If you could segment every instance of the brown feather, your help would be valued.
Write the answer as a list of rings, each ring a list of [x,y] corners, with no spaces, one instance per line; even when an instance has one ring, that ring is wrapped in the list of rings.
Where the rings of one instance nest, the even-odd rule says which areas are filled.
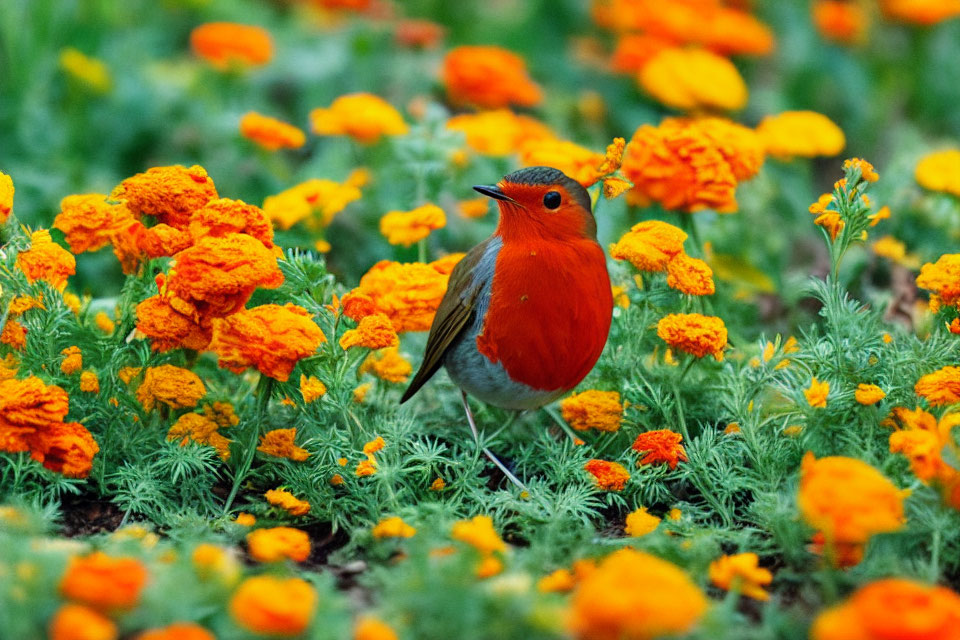
[[[474,271],[492,239],[492,237],[472,248],[454,268],[451,273],[446,292],[437,309],[428,337],[423,360],[419,369],[400,400],[401,405],[409,399],[433,376],[443,363],[444,356],[449,348],[472,321],[477,296],[483,287],[474,282]],[[466,291],[473,285],[471,291]]]

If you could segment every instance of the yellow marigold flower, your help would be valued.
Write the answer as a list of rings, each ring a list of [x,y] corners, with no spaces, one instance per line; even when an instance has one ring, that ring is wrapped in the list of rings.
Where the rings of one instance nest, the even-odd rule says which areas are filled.
[[[401,518],[395,516],[381,519],[378,523],[372,530],[373,537],[377,539],[386,538],[410,538],[416,534],[416,529],[404,522]]]
[[[640,85],[656,99],[667,106],[685,110],[710,109],[737,110],[746,104],[748,96],[747,86],[737,69],[728,59],[706,50],[671,47],[658,52],[641,68],[638,77]]]
[[[230,613],[234,620],[243,628],[258,634],[293,636],[303,633],[309,626],[313,618],[317,603],[317,595],[310,583],[300,578],[282,578],[269,575],[261,575],[245,579],[231,597],[230,604]]]
[[[734,555],[724,555],[712,562],[709,567],[709,576],[712,583],[719,588],[729,591],[736,591],[756,600],[765,601],[769,600],[769,593],[763,588],[772,582],[773,577],[770,571],[758,566],[758,556],[754,553],[742,553]]]
[[[131,367],[123,367],[118,370],[117,376],[124,384],[128,384],[135,378],[140,375],[140,374],[143,369],[140,367]]]
[[[580,640],[611,640],[615,639],[648,640],[666,635],[684,634],[691,630],[707,609],[708,601],[701,591],[679,567],[649,554],[627,548],[616,551],[604,558],[597,568],[584,577],[573,593],[570,605],[569,629]]]
[[[530,79],[523,59],[518,55],[500,47],[490,46],[460,46],[449,51],[444,59],[441,74],[448,98],[452,104],[467,104],[486,109],[496,109],[512,105],[528,107],[539,104],[543,98],[541,88]]]
[[[869,25],[869,16],[864,5],[857,2],[851,2],[843,0],[815,0],[811,8],[813,21],[818,31],[824,38],[844,44],[864,43]]]
[[[60,50],[59,63],[60,68],[77,81],[96,92],[105,93],[111,89],[112,82],[109,69],[103,61],[86,55],[71,46]]]
[[[345,480],[341,474],[335,474],[330,478],[329,483],[334,486],[338,486],[344,484]]]
[[[628,260],[637,270],[652,272],[665,271],[670,260],[683,252],[683,243],[687,237],[687,233],[672,225],[656,220],[651,220],[638,223],[622,236],[618,242],[610,246],[610,256],[618,260]]]
[[[380,221],[380,233],[393,245],[401,245],[408,247],[428,237],[431,231],[442,228],[446,226],[446,215],[440,207],[432,204],[426,204],[409,211],[390,211],[383,216]]]
[[[285,382],[299,360],[314,354],[319,346],[327,340],[324,334],[311,318],[309,313],[301,307],[289,303],[283,306],[270,304],[244,310],[222,319],[215,319],[210,349],[217,353],[220,366],[240,374],[246,367],[255,367],[264,375]]]
[[[859,384],[855,392],[855,398],[858,403],[864,405],[870,405],[875,404],[887,396],[885,393],[879,386],[871,384]]]
[[[268,455],[285,458],[298,462],[306,460],[310,453],[305,449],[295,445],[296,428],[289,428],[287,429],[278,429],[272,430],[261,436],[260,443],[257,450]]]
[[[66,286],[68,277],[76,272],[76,260],[70,253],[54,242],[48,230],[40,229],[32,233],[30,237],[30,249],[19,253],[16,259],[16,265],[26,276],[28,282],[32,283],[38,280],[44,280],[62,292]]]
[[[682,517],[682,511],[677,508],[672,508],[668,513],[668,518],[673,521],[679,521]]]
[[[205,60],[218,70],[224,71],[233,66],[261,66],[266,64],[273,58],[273,43],[268,31],[262,27],[224,22],[215,22],[201,25],[193,29],[190,36],[191,47],[196,55]]]
[[[192,441],[198,444],[212,446],[223,460],[229,459],[230,455],[229,446],[231,441],[218,432],[219,425],[206,416],[195,413],[188,413],[181,416],[169,429],[167,435],[167,440],[180,440],[181,446],[185,446],[188,442]]]
[[[94,321],[96,325],[103,333],[112,334],[115,328],[115,323],[105,311],[98,311],[94,318]]]
[[[452,538],[470,545],[483,554],[491,554],[495,552],[506,553],[507,546],[494,528],[492,518],[485,515],[476,515],[472,519],[458,521],[453,526],[451,534]]]
[[[407,134],[408,128],[401,115],[394,107],[380,97],[367,93],[355,93],[338,97],[328,108],[316,108],[309,113],[313,133],[321,136],[340,135],[347,135],[364,144],[377,143],[383,135],[393,136]]]
[[[911,492],[899,490],[875,468],[859,460],[839,456],[827,457],[816,460],[809,451],[802,461],[797,501],[802,517],[812,527],[823,534],[828,544],[864,545],[872,535],[899,530],[904,524],[903,499]]]
[[[488,555],[482,558],[476,569],[476,574],[477,578],[482,579],[488,578],[497,575],[503,571],[503,562],[498,558],[492,555]]]
[[[622,167],[623,175],[635,185],[628,195],[634,202],[641,205],[658,202],[666,209],[691,212],[710,207],[720,213],[736,212],[735,188],[737,184],[733,169],[716,142],[697,125],[680,126],[674,121],[661,126],[643,125],[636,130],[627,148]]]
[[[67,375],[71,375],[82,369],[83,364],[82,353],[79,347],[74,346],[61,350],[61,354],[65,356],[60,366],[61,372]]]
[[[923,376],[916,383],[914,389],[916,394],[925,398],[931,406],[938,406],[960,402],[960,367],[946,366],[938,370]]]
[[[621,491],[630,478],[630,474],[624,466],[616,462],[608,461],[597,459],[591,459],[584,465],[584,469],[593,476],[595,485],[598,489],[606,491]]]
[[[4,358],[0,359],[0,382],[15,378],[18,370],[19,363],[15,355],[9,352]]]
[[[892,236],[886,235],[876,240],[871,246],[872,251],[878,256],[886,258],[894,262],[902,264],[906,260],[907,253],[905,244]]]
[[[556,136],[548,127],[530,116],[516,114],[506,109],[475,113],[461,114],[448,119],[446,126],[448,129],[462,131],[465,135],[467,145],[473,150],[481,154],[492,156],[504,156],[519,152],[527,143],[537,140],[552,139]]]
[[[399,342],[398,336],[389,318],[381,313],[375,313],[361,319],[356,329],[348,330],[341,338],[339,342],[341,348],[346,349],[358,346],[371,349],[378,349],[397,346]]]
[[[438,476],[430,485],[430,491],[441,491],[445,489],[446,483],[444,479]]]
[[[925,155],[917,164],[915,170],[915,179],[923,187],[930,190],[943,192],[960,197],[960,149],[948,149]]]
[[[324,179],[311,179],[265,199],[263,205],[263,211],[272,222],[280,229],[288,229],[298,223],[308,219],[316,211],[320,217],[320,224],[325,227],[331,223],[336,214],[341,212],[348,204],[361,198],[362,194],[358,186],[347,182],[341,183]]]
[[[242,116],[239,125],[240,134],[268,151],[275,151],[281,148],[300,148],[306,143],[305,133],[297,127],[283,121],[251,111]]]
[[[112,557],[98,551],[85,556],[76,556],[71,559],[60,581],[59,589],[63,597],[80,602],[102,611],[131,609],[139,603],[141,592],[148,579],[148,571],[138,560],[128,557]]]
[[[812,377],[809,388],[803,390],[803,393],[809,405],[814,408],[825,408],[827,404],[827,400],[830,390],[830,386],[828,382],[820,382],[816,377]]]
[[[91,370],[87,370],[82,373],[80,377],[80,391],[88,393],[99,393],[100,389],[99,379],[95,371]]]
[[[932,291],[936,293],[941,303],[950,306],[960,304],[960,254],[944,254],[934,263],[924,264],[916,281],[918,287]]]
[[[620,395],[617,391],[603,391],[591,389],[565,398],[561,403],[561,410],[563,418],[570,426],[579,431],[585,431],[591,428],[606,432],[614,432],[620,429],[626,404],[621,402]]]
[[[693,313],[691,314],[670,314],[659,321],[657,327],[657,335],[673,348],[689,353],[699,358],[712,354],[717,361],[722,360],[727,340],[727,330],[721,318]]]
[[[120,637],[117,625],[107,617],[98,611],[80,604],[67,603],[60,606],[49,622],[48,631],[49,640],[116,640]]]
[[[542,593],[566,593],[573,590],[576,585],[576,581],[575,577],[571,571],[567,569],[561,568],[539,579],[537,583],[537,590]]]
[[[313,402],[326,394],[327,388],[320,380],[313,376],[308,376],[301,374],[300,383],[300,388],[304,402],[308,404]]]
[[[730,166],[736,180],[741,181],[749,180],[758,173],[764,162],[766,154],[763,141],[754,130],[725,118],[717,117],[699,117],[697,118],[669,118],[662,120],[660,127],[665,128],[673,127],[681,130],[687,127],[692,127],[697,129],[713,142],[720,153]]]
[[[257,529],[247,534],[246,539],[250,556],[256,561],[265,563],[281,561],[285,559],[289,559],[295,562],[303,562],[310,556],[311,546],[308,534],[301,530],[289,527],[272,527],[274,528]]]
[[[680,253],[668,262],[667,269],[667,286],[689,295],[712,295],[715,291],[712,269],[702,260],[688,256],[684,253]]]
[[[131,212],[137,216],[144,214],[154,216],[159,223],[166,224],[177,229],[186,229],[192,213],[218,197],[215,186],[204,169],[196,164],[188,168],[179,165],[152,168],[145,172],[137,174],[121,182],[111,193],[110,199],[123,201]]]
[[[0,226],[6,223],[12,211],[15,189],[11,177],[0,171]]]
[[[541,138],[528,141],[520,147],[519,159],[521,166],[527,167],[536,166],[547,166],[556,168],[586,187],[593,185],[600,177],[616,170],[616,168],[601,174],[597,168],[606,163],[605,156],[569,141],[550,138]]]
[[[482,198],[463,200],[458,203],[458,210],[461,216],[467,218],[480,218],[485,216],[489,211],[489,198],[483,197]]]
[[[766,116],[757,127],[757,132],[764,144],[767,153],[782,160],[789,160],[795,157],[833,156],[839,154],[845,146],[846,142],[843,131],[826,116],[812,111],[788,111],[776,115]]]
[[[234,521],[237,524],[243,526],[254,526],[256,523],[256,517],[251,514],[243,512],[239,512]]]
[[[366,396],[372,387],[372,383],[364,383],[357,386],[353,391],[352,398],[354,403],[361,404],[366,400]],[[361,475],[358,468],[358,475]],[[369,473],[364,475],[370,475]]]
[[[875,182],[879,180],[879,176],[871,163],[863,159],[854,157],[844,161],[843,166],[844,171],[850,170],[852,167],[860,170],[862,179],[867,182]]]
[[[137,398],[147,412],[153,410],[158,403],[162,403],[173,409],[191,408],[196,406],[199,401],[206,393],[206,389],[202,380],[192,371],[171,365],[163,365],[156,367],[147,367],[143,379],[136,393]]]
[[[63,232],[72,252],[78,254],[88,251],[95,251],[110,243],[112,235],[120,231],[122,227],[133,221],[133,216],[124,204],[107,204],[105,194],[82,194],[66,196],[60,203],[61,211],[54,219],[53,227]]]
[[[391,347],[369,354],[358,370],[359,375],[370,373],[383,380],[394,383],[401,383],[406,382],[413,370],[411,363],[402,356],[397,347]]]
[[[353,640],[399,640],[396,632],[387,624],[375,618],[369,617],[363,617],[358,621],[354,631]]]
[[[283,489],[272,489],[263,494],[269,503],[282,509],[294,516],[301,516],[306,514],[310,511],[311,507],[309,502],[297,498],[290,492]]]
[[[625,523],[625,533],[631,537],[641,537],[655,531],[662,519],[649,513],[645,507],[640,507],[627,515]]]
[[[933,25],[946,20],[960,16],[960,2],[956,0],[881,0],[880,5],[885,15],[891,18],[908,23],[926,26]]]

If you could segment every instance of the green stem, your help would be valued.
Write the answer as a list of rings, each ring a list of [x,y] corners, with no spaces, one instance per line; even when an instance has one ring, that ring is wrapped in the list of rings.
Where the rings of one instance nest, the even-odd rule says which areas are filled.
[[[427,241],[425,237],[418,242],[418,261],[422,263],[427,263],[428,254]]]
[[[224,507],[224,513],[229,514],[230,509],[242,483],[251,468],[255,455],[261,427],[266,421],[267,410],[274,383],[273,379],[261,373],[257,388],[257,409],[255,418],[245,434],[247,437],[244,443],[243,459],[240,465],[236,470],[232,487]]]
[[[932,544],[932,549],[929,580],[932,584],[939,580],[939,562],[941,542],[941,532],[939,528],[933,531]]]

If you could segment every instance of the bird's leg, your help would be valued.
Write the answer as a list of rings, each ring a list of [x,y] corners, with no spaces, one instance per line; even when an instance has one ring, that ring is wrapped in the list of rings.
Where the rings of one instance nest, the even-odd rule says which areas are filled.
[[[462,390],[462,402],[472,434],[477,445],[488,458],[492,462],[497,466],[512,483],[523,491],[527,491],[525,485],[487,448],[481,446],[478,430],[476,426],[472,412],[469,406],[466,392]]]

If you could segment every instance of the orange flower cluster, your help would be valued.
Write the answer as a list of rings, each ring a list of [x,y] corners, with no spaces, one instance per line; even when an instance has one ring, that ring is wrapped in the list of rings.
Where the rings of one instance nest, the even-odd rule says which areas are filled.
[[[802,462],[797,500],[801,515],[808,524],[822,534],[826,545],[832,552],[834,563],[851,555],[850,550],[862,549],[873,535],[899,530],[904,524],[903,500],[911,492],[899,490],[875,468],[857,459],[837,456],[814,459],[813,454],[808,452]]]
[[[580,640],[648,640],[668,635],[682,635],[690,631],[706,611],[709,601],[688,576],[676,565],[643,552],[625,548],[610,554],[582,578],[572,595],[570,604],[569,629]]]
[[[363,617],[358,620],[354,631],[353,640],[398,640],[398,635],[391,627],[382,621],[375,618],[367,617]]]
[[[326,394],[327,388],[320,380],[313,376],[307,376],[301,373],[300,384],[301,394],[305,403],[309,404]]]
[[[301,462],[307,459],[310,454],[306,449],[295,445],[295,441],[297,430],[295,427],[284,429],[274,429],[261,436],[260,442],[257,450],[267,455],[289,459],[297,462]]]
[[[32,233],[30,237],[30,248],[17,254],[16,267],[24,273],[28,282],[32,283],[41,280],[47,282],[52,286],[61,291],[65,289],[68,277],[76,272],[76,260],[70,253],[54,242],[48,230],[40,229]]]
[[[758,556],[754,553],[742,553],[731,556],[724,555],[712,562],[709,567],[709,576],[712,583],[719,588],[729,591],[736,591],[754,599],[764,601],[769,600],[769,593],[763,588],[772,582],[773,577],[770,571],[758,566]]]
[[[250,556],[256,561],[265,563],[281,561],[285,559],[289,559],[295,562],[303,562],[309,557],[311,550],[310,540],[306,532],[290,527],[274,527],[272,528],[258,529],[247,534],[246,539]]]
[[[358,369],[358,375],[370,373],[383,380],[393,383],[404,383],[412,372],[412,364],[400,354],[397,347],[389,347],[378,352],[370,353]]]
[[[143,379],[136,392],[137,399],[143,406],[146,411],[151,411],[159,404],[163,404],[172,409],[192,408],[196,406],[199,401],[206,393],[206,389],[202,380],[192,371],[171,365],[163,365],[156,367],[148,367],[144,373]]]
[[[416,534],[416,529],[403,521],[401,518],[394,516],[382,519],[373,528],[371,532],[372,536],[376,539],[389,538],[410,538]]]
[[[336,215],[342,211],[348,204],[359,199],[361,195],[360,187],[366,182],[364,173],[358,169],[350,175],[344,183],[323,179],[311,179],[265,199],[263,205],[264,214],[280,229],[288,229],[300,222],[309,221],[322,227],[328,226]],[[319,220],[312,219],[315,213],[319,216]]]
[[[585,431],[592,428],[599,431],[614,432],[620,428],[626,403],[621,402],[619,392],[613,391],[603,391],[591,389],[565,398],[561,403],[562,418],[569,423],[572,428],[579,431]]]
[[[306,137],[303,131],[295,126],[277,119],[254,112],[248,112],[240,119],[239,128],[241,135],[259,145],[268,151],[275,151],[281,148],[300,148],[306,143]]]
[[[640,69],[638,79],[642,88],[657,100],[667,106],[687,111],[696,110],[738,110],[745,106],[748,98],[747,86],[739,72],[730,60],[707,50],[670,47],[661,50],[652,56]]]
[[[926,399],[931,406],[940,406],[960,402],[960,367],[946,366],[938,370],[923,376],[918,380],[914,388],[916,394]]]
[[[446,226],[446,216],[442,208],[432,204],[426,204],[409,211],[390,211],[383,216],[380,221],[380,231],[390,244],[408,247],[428,237],[431,231],[442,228]]]
[[[449,101],[456,105],[467,104],[487,109],[496,109],[513,105],[528,107],[541,103],[543,91],[528,76],[525,62],[521,57],[507,50],[493,46],[461,46],[450,50],[444,58],[441,76]]]
[[[61,211],[54,219],[53,227],[64,233],[71,252],[78,254],[88,251],[95,251],[115,241],[114,237],[133,222],[133,215],[124,204],[108,203],[106,194],[69,195],[60,202]]]
[[[59,584],[60,591],[65,598],[79,602],[101,611],[106,611],[130,609],[138,604],[142,590],[148,579],[147,570],[137,559],[125,557],[114,558],[98,551],[85,556],[72,557]]]
[[[357,328],[349,330],[342,336],[339,342],[341,348],[347,349],[357,346],[372,349],[395,347],[399,344],[397,333],[388,317],[381,313],[373,313],[360,319]]]
[[[61,351],[61,354],[65,356],[60,366],[61,372],[67,375],[71,375],[83,368],[83,358],[81,350],[76,346],[71,346]]]
[[[367,459],[360,462],[355,469],[355,475],[358,477],[366,477],[375,474],[378,467],[378,463],[374,455],[386,446],[384,439],[379,435],[373,440],[364,444],[363,452]],[[371,385],[368,384],[359,386],[354,392],[354,401],[359,403],[363,401],[363,397]],[[364,386],[365,388],[362,393],[358,393]]]
[[[888,578],[869,583],[859,589],[845,601],[820,613],[810,631],[810,640],[890,640],[894,639],[937,640],[952,640],[957,638],[960,627],[960,595],[945,587],[927,585],[901,578]]]
[[[476,549],[481,554],[481,561],[477,568],[477,577],[484,578],[495,575],[502,570],[502,562],[496,554],[504,554],[507,550],[507,546],[494,528],[492,518],[485,515],[477,515],[471,519],[458,521],[452,526],[451,537],[455,540],[466,543]]]
[[[234,66],[245,67],[261,66],[266,64],[273,58],[273,43],[269,32],[261,27],[224,22],[205,23],[192,30],[190,37],[191,47],[197,56],[205,60],[218,70],[225,71]]]
[[[718,361],[723,360],[723,352],[727,342],[727,331],[722,319],[711,316],[706,316],[696,313],[689,314],[671,314],[666,316],[659,321],[657,327],[657,335],[667,343],[671,348],[686,352],[700,358],[711,355]]]
[[[960,414],[946,414],[939,421],[931,414],[919,407],[912,411],[905,408],[898,407],[893,409],[892,418],[883,423],[898,428],[889,436],[889,448],[892,453],[901,453],[909,459],[912,473],[923,482],[937,485],[942,492],[944,501],[955,508],[960,508],[960,472],[943,458],[944,451],[956,454],[952,431],[960,422]]]
[[[624,466],[616,462],[597,459],[591,459],[584,465],[584,469],[594,477],[594,482],[598,489],[609,491],[622,491],[626,483],[630,478],[630,474]]]
[[[685,450],[681,443],[683,439],[682,435],[667,429],[660,429],[646,432],[639,434],[632,445],[633,450],[646,455],[637,461],[637,466],[666,462],[674,470],[679,462],[684,462],[688,460]]]
[[[136,636],[135,640],[217,640],[212,633],[196,623],[188,622],[172,623],[166,627],[147,630]]]
[[[862,405],[871,405],[875,404],[887,396],[886,394],[879,386],[871,384],[859,384],[855,392],[855,400]]]
[[[69,397],[61,387],[46,384],[39,378],[32,376],[22,380],[12,378],[0,381],[0,450],[13,453],[29,451],[32,458],[47,468],[69,477],[83,478],[88,475],[92,467],[92,461],[99,448],[89,431],[82,425],[76,422],[64,423],[69,410]]]
[[[367,93],[356,93],[338,97],[328,108],[317,108],[311,111],[309,115],[312,130],[315,134],[323,136],[333,136],[346,135],[363,144],[372,144],[377,142],[384,136],[395,136],[407,134],[408,128],[401,114],[387,101],[375,95]]]
[[[266,499],[271,505],[276,506],[294,516],[301,516],[309,513],[311,506],[309,502],[297,498],[289,491],[282,489],[274,489],[268,491],[264,494]]]
[[[325,342],[326,338],[321,330],[312,320],[309,313],[301,307],[288,303],[284,306],[270,304],[244,310],[224,318],[215,320],[210,348],[218,355],[220,366],[239,373],[248,367],[255,367],[264,375],[285,382],[298,361],[315,353],[320,344]]]
[[[545,125],[530,116],[516,114],[506,109],[456,115],[447,121],[446,126],[450,130],[462,131],[465,135],[468,147],[480,154],[491,156],[504,156],[519,152],[528,144],[536,141],[555,139],[555,134]]]
[[[929,190],[947,193],[960,197],[960,149],[947,149],[925,155],[918,163],[915,168],[915,179],[920,185]]]
[[[943,305],[960,307],[960,254],[944,254],[934,263],[927,263],[922,266],[921,271],[915,282],[918,287],[934,292],[937,303]],[[934,303],[934,296],[931,296],[931,303]]]
[[[883,12],[887,17],[904,22],[924,26],[934,25],[940,22],[960,16],[960,0],[880,0],[880,5]]]
[[[194,442],[198,444],[212,446],[223,460],[228,460],[230,455],[229,446],[231,441],[219,433],[220,425],[207,416],[195,413],[188,413],[179,417],[177,421],[169,428],[167,435],[167,440],[180,440],[181,446],[185,446],[188,442]]]
[[[242,582],[232,596],[229,607],[232,618],[243,628],[258,634],[270,635],[295,636],[304,632],[312,621],[317,604],[317,594],[313,587],[300,577],[284,578],[266,575],[247,578]]]
[[[795,157],[835,156],[844,149],[846,142],[843,131],[826,116],[812,111],[788,111],[776,115],[766,116],[759,124],[756,130],[764,144],[767,153],[781,160],[789,160]]]
[[[626,515],[624,532],[627,536],[634,537],[641,537],[654,531],[659,525],[662,519],[649,513],[645,507],[641,507]]]
[[[651,220],[637,223],[616,243],[610,246],[611,257],[618,260],[627,260],[638,270],[650,272],[660,272],[665,271],[670,260],[684,252],[683,244],[687,237],[686,233],[673,225],[657,220]]]
[[[147,215],[154,216],[158,222],[179,229],[184,229],[188,226],[191,214],[218,196],[215,186],[204,169],[197,165],[188,168],[178,165],[155,167],[126,179],[112,191],[110,198],[125,203],[128,209],[136,216]]]
[[[827,400],[830,390],[830,386],[828,382],[821,382],[816,377],[812,377],[809,388],[803,390],[803,393],[809,405],[814,408],[825,408],[827,405]]]
[[[811,8],[813,22],[820,34],[826,39],[845,44],[858,44],[865,41],[869,24],[869,16],[863,3],[857,1],[843,0],[815,0]]]
[[[116,624],[106,616],[95,610],[83,605],[68,603],[61,606],[51,619],[48,627],[50,640],[117,640],[119,636],[119,630]],[[83,636],[77,636],[80,632]]]

